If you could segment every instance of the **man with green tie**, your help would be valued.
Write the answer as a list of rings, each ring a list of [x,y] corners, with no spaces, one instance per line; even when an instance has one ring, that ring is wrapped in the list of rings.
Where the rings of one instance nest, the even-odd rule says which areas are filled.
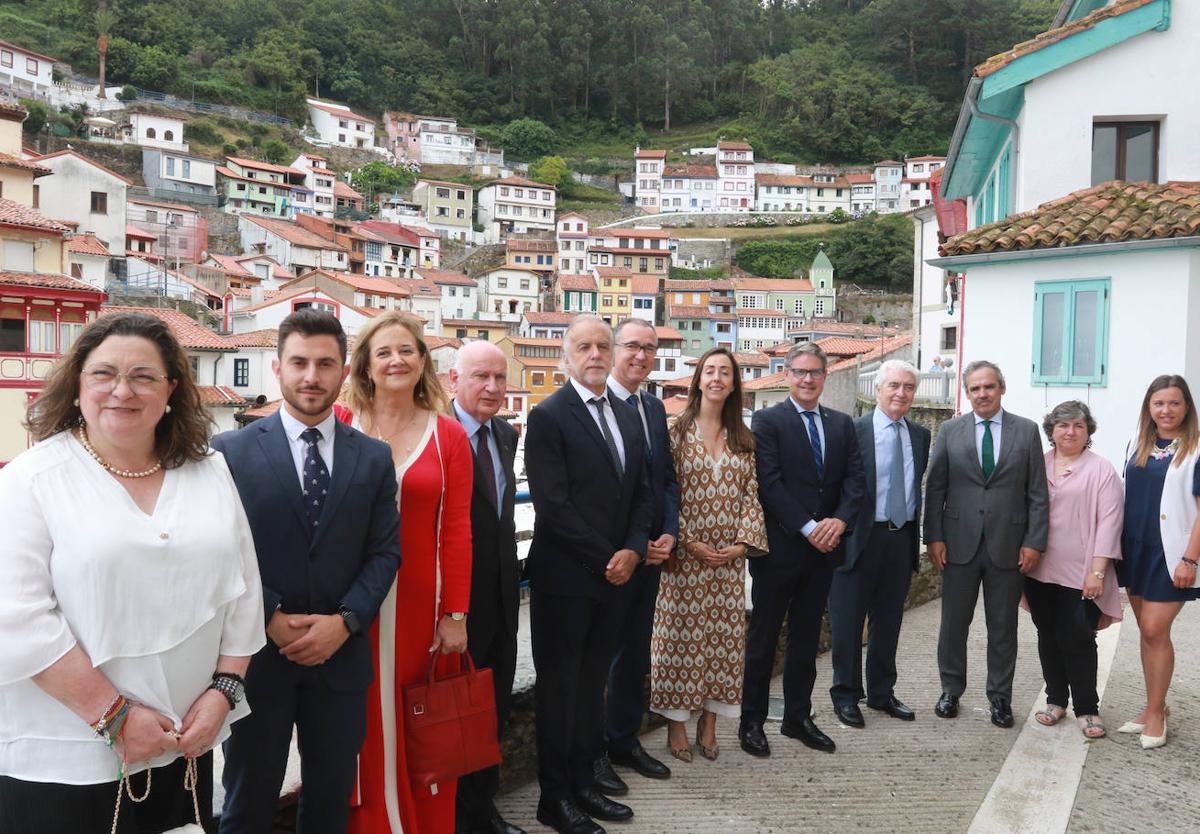
[[[969,363],[963,373],[963,385],[973,410],[944,424],[937,434],[927,476],[924,535],[932,564],[944,573],[938,660],[943,692],[934,710],[940,718],[956,717],[959,699],[966,687],[967,639],[981,584],[983,588],[987,634],[987,690],[993,725],[1012,728],[1011,692],[1017,652],[1017,611],[1022,592],[1022,576],[1034,567],[1046,545],[1048,532],[1048,491],[1039,432],[1035,422],[1006,412],[1000,406],[1006,383],[998,365],[982,360]]]

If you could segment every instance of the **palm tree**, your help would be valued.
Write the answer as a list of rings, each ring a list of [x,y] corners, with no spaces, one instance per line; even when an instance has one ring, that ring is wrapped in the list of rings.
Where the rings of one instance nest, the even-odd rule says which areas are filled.
[[[102,99],[106,98],[106,62],[108,47],[108,36],[116,21],[115,11],[109,9],[107,0],[97,0],[97,9],[94,16],[95,27],[98,34],[99,68],[99,88],[98,97]]]

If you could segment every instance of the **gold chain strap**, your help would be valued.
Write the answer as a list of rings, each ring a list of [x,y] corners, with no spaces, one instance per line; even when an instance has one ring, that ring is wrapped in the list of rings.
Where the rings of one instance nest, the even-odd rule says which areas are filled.
[[[115,809],[110,834],[117,834],[122,798],[123,794],[127,794],[132,802],[137,803],[144,802],[150,795],[152,779],[152,768],[147,768],[146,773],[147,777],[145,789],[141,797],[135,796],[133,791],[128,773],[123,769],[118,782]],[[191,793],[196,825],[202,827],[197,791],[198,779],[198,767],[195,759],[188,758],[184,778],[184,788]]]

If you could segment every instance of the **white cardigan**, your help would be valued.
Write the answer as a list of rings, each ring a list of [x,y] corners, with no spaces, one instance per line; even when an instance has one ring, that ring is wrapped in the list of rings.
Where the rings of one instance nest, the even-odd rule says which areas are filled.
[[[121,693],[166,715],[178,726],[195,699],[207,689],[219,655],[248,656],[265,644],[261,586],[252,534],[224,457],[218,454],[167,471],[153,513],[145,514],[120,484],[91,458],[71,433],[65,431],[25,451],[0,472],[0,526],[4,534],[0,556],[0,734],[0,773],[22,780],[74,784],[97,784],[117,779],[117,759],[90,727],[31,680],[78,644]],[[229,724],[250,712],[244,702],[228,716],[217,742],[229,735]],[[178,753],[155,758],[152,767],[171,762]],[[146,765],[130,763],[135,772]]]
[[[1172,460],[1167,471],[1160,500],[1160,532],[1168,576],[1173,579],[1175,571],[1181,561],[1198,516],[1197,496],[1193,495],[1194,469],[1200,455],[1199,448],[1179,462]],[[1126,467],[1131,463],[1136,452],[1137,442],[1136,436],[1127,446]],[[1200,570],[1192,586],[1200,589]]]

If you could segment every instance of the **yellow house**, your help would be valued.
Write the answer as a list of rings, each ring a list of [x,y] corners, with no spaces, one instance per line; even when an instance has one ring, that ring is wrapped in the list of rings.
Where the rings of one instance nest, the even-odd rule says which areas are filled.
[[[496,344],[508,360],[508,385],[528,390],[527,404],[530,409],[559,389],[567,381],[567,375],[562,366],[562,347],[560,339],[548,339],[508,336]]]
[[[480,339],[497,343],[510,333],[510,322],[475,319],[462,319],[442,318],[442,336],[449,338],[455,338],[467,340],[473,340]]]
[[[599,285],[597,314],[612,326],[624,319],[632,315],[633,273],[630,269],[614,267],[595,267]]]

